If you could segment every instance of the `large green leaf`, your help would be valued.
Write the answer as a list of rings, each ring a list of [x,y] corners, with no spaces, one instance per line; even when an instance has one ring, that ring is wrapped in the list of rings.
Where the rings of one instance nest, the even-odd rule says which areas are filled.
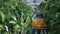
[[[2,18],[2,22],[6,21],[5,20],[5,16],[3,12],[1,11],[0,10],[0,15]]]
[[[16,22],[12,20],[8,22],[11,24],[16,24]]]

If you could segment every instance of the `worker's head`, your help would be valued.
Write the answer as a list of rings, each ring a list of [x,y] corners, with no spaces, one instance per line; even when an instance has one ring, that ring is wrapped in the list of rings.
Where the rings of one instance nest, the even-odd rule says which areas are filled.
[[[40,8],[37,6],[36,8],[35,6],[35,11],[38,12],[40,12]]]
[[[35,6],[35,10],[36,12],[40,12],[40,10],[39,6]]]
[[[40,10],[38,6],[37,8],[35,8],[36,11]]]

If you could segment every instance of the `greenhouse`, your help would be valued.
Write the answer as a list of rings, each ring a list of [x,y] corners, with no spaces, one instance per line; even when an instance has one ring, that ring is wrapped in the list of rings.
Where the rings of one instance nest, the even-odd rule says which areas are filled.
[[[60,0],[0,0],[0,34],[60,34]]]

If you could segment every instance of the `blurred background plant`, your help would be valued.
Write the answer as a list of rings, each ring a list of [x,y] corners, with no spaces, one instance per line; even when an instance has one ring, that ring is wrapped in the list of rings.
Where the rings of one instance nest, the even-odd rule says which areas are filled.
[[[59,20],[60,16],[60,0],[47,0],[43,2],[41,2],[40,7],[42,13],[45,14],[44,18],[46,23],[47,23],[50,28],[49,32],[51,33],[49,34],[60,34],[60,18]]]

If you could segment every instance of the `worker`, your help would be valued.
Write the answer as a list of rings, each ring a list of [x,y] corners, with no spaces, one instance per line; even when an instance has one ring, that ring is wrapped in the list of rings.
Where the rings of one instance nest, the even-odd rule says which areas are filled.
[[[31,34],[35,34],[35,30],[36,30],[36,33],[39,34],[40,34],[42,28],[46,28],[47,26],[44,22],[43,15],[40,10],[39,6],[37,6],[33,9],[36,11],[33,12],[32,19],[32,26],[31,31],[30,29]]]

